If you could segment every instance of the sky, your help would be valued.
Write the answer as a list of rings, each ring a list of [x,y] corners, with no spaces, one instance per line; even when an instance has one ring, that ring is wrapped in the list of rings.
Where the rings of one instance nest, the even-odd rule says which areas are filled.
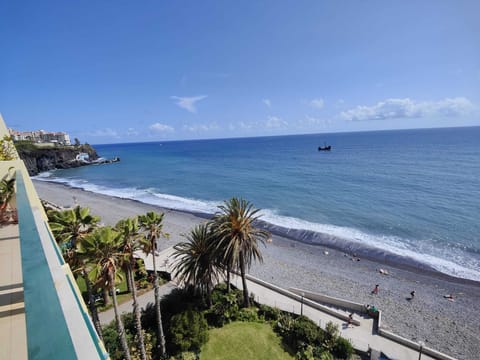
[[[395,1],[344,0],[200,1],[167,0],[115,1],[43,1],[0,0],[0,111],[8,127],[22,131],[39,130],[68,132],[71,138],[94,144],[295,134],[480,125],[480,1],[449,0]]]

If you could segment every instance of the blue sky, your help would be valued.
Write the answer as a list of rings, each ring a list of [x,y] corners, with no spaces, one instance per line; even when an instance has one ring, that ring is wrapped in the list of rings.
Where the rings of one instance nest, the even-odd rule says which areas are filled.
[[[66,131],[83,142],[106,143],[269,135],[412,128],[480,125],[480,1],[428,1],[165,1],[0,1],[0,45],[0,110],[8,126],[20,130]]]

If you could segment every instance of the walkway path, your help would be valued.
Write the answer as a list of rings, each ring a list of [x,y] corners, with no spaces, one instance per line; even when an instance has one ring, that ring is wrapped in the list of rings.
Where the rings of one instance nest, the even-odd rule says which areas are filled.
[[[392,359],[411,360],[415,360],[419,359],[419,352],[415,350],[382,336],[376,333],[374,321],[373,319],[363,314],[354,313],[354,319],[360,322],[358,326],[348,326],[345,320],[349,313],[342,310],[334,309],[338,316],[336,316],[309,305],[307,300],[302,299],[297,295],[290,293],[283,289],[281,292],[273,290],[268,287],[247,279],[247,285],[250,293],[253,293],[257,302],[278,308],[282,310],[298,314],[303,314],[312,320],[324,329],[327,323],[331,322],[339,326],[341,336],[350,340],[355,349],[366,352],[369,349],[379,350]],[[171,247],[158,254],[159,263],[163,265],[164,271],[168,271],[173,259],[168,259],[171,255]],[[150,302],[154,302],[154,291],[150,291],[139,297],[140,308],[144,308]],[[114,318],[113,308],[107,311],[99,314],[101,323],[104,324],[111,322]],[[174,282],[170,282],[160,288],[162,296],[172,291],[177,286]],[[242,282],[240,277],[232,274],[232,282],[237,288],[242,289]],[[132,312],[131,301],[120,305],[120,312]],[[420,359],[427,360],[436,359],[423,353]],[[291,296],[283,295],[288,292]]]
[[[316,309],[300,301],[279,293],[247,279],[247,284],[249,292],[254,294],[256,302],[276,307],[282,310],[298,314],[302,313],[311,319],[324,329],[328,321],[338,325],[341,333],[341,336],[350,340],[355,348],[362,351],[366,351],[370,348],[380,350],[391,359],[416,360],[420,357],[418,351],[409,348],[379,335],[375,333],[374,328],[373,319],[358,314],[354,314],[354,318],[360,321],[360,326],[347,327],[346,321]],[[236,276],[232,276],[232,282],[237,288],[242,289],[242,282],[240,277]],[[435,359],[422,353],[421,359],[426,360]]]
[[[154,303],[155,299],[153,290],[152,290],[145,293],[138,297],[139,305],[141,309],[144,309],[148,303]],[[102,325],[108,324],[114,320],[114,312],[113,308],[110,309],[99,314],[99,318]],[[175,283],[170,282],[161,286],[160,287],[160,296],[170,293],[173,289],[177,287]],[[132,301],[130,300],[119,306],[119,313],[129,313],[133,311],[132,305]]]

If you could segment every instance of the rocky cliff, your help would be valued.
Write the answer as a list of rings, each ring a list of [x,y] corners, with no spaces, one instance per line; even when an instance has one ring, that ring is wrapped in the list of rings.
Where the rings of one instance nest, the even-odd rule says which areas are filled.
[[[56,169],[64,169],[88,165],[88,162],[80,160],[76,160],[78,154],[83,153],[88,153],[90,162],[91,161],[98,159],[98,155],[93,147],[89,145],[67,146],[48,148],[40,148],[36,147],[32,144],[16,144],[17,151],[20,157],[24,162],[31,177],[45,171]]]

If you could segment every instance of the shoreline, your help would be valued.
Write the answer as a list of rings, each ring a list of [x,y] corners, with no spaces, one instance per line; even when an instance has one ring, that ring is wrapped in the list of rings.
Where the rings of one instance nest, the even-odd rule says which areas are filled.
[[[480,283],[473,280],[458,278],[436,271],[395,265],[357,254],[352,262],[353,255],[319,244],[312,245],[299,239],[294,240],[273,233],[273,242],[262,248],[264,264],[254,264],[250,271],[252,275],[285,288],[296,287],[362,303],[374,305],[383,311],[384,322],[391,331],[415,341],[424,341],[425,345],[461,359],[474,358],[480,351],[480,325],[477,320],[480,309]],[[181,235],[188,232],[196,225],[208,219],[208,215],[168,209],[143,203],[137,200],[127,199],[100,194],[58,183],[33,180],[39,197],[62,206],[73,206],[76,201],[80,206],[90,208],[91,214],[99,215],[105,225],[114,225],[118,220],[151,211],[165,212],[164,230],[171,235],[169,240],[161,240],[158,247],[162,250],[184,239]],[[413,302],[405,300],[413,289],[418,294]],[[379,295],[372,295],[371,291],[375,284],[380,284]],[[446,300],[443,295],[454,293],[456,298],[454,302]],[[388,275],[380,274],[379,269],[388,270]]]
[[[370,260],[378,263],[384,266],[390,266],[401,269],[417,272],[427,273],[431,276],[438,277],[448,281],[455,281],[467,284],[480,286],[480,277],[479,280],[457,276],[438,270],[434,266],[406,255],[401,255],[389,250],[385,250],[375,246],[361,243],[333,235],[316,231],[284,227],[280,225],[274,224],[261,219],[258,226],[263,228],[275,235],[289,240],[307,245],[322,247],[343,252],[356,257]],[[33,179],[35,184],[41,183],[45,183],[63,187],[67,189],[89,193],[99,196],[104,196],[132,202],[155,209],[162,212],[169,213],[173,212],[207,220],[214,215],[204,212],[182,209],[169,208],[164,206],[146,203],[139,200],[120,196],[103,194],[77,187],[64,183],[46,180],[39,180]],[[73,205],[73,202],[68,204]]]

